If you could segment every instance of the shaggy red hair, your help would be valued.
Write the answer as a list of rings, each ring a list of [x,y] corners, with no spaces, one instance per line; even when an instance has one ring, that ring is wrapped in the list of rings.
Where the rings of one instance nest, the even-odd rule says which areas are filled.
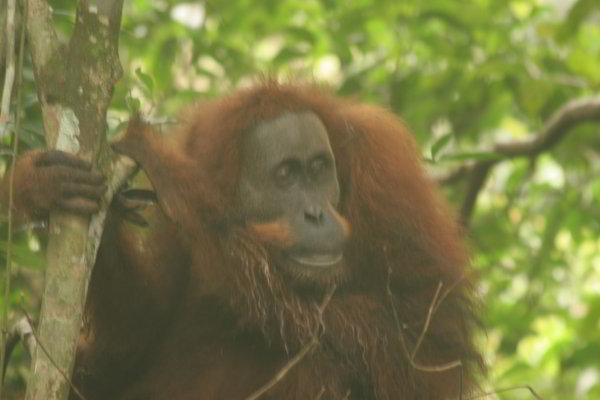
[[[468,276],[468,257],[456,215],[449,210],[423,169],[415,141],[403,124],[391,113],[381,108],[341,99],[314,85],[283,84],[267,80],[219,99],[196,104],[183,114],[175,146],[168,147],[147,127],[135,122],[117,148],[139,161],[152,180],[165,213],[181,228],[186,246],[191,252],[190,274],[182,307],[187,312],[179,314],[160,346],[156,360],[125,398],[146,393],[157,393],[156,398],[182,399],[202,397],[248,395],[274,375],[285,362],[307,346],[318,331],[319,345],[267,393],[270,399],[380,399],[440,399],[453,397],[474,388],[473,367],[481,364],[481,358],[472,341],[474,319],[471,296],[473,289]],[[271,255],[278,250],[258,241],[238,217],[236,203],[242,136],[263,122],[283,114],[309,111],[317,115],[326,127],[335,157],[341,191],[340,214],[348,220],[352,233],[345,252],[345,274],[335,281],[337,289],[321,314],[322,291],[297,290],[278,270]],[[216,342],[225,349],[209,374],[203,357]],[[441,366],[460,360],[462,367],[445,369]],[[183,341],[196,350],[181,351]],[[227,348],[245,342],[238,352]],[[430,307],[434,311],[427,327],[426,322]],[[178,365],[176,373],[167,368]]]

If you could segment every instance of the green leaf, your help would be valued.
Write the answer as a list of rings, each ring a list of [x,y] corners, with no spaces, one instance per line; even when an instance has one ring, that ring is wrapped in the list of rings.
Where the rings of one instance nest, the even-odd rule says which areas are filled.
[[[293,26],[289,26],[285,28],[285,29],[291,37],[299,41],[303,41],[312,45],[316,40],[315,35],[309,30],[303,27]]]
[[[145,89],[146,93],[150,97],[152,97],[154,89],[154,82],[151,76],[143,72],[139,66],[135,71],[137,77],[141,80],[143,84],[143,88]]]
[[[452,133],[448,133],[443,135],[436,140],[431,147],[431,156],[432,160],[436,160],[437,158],[437,154],[447,146],[451,139],[452,139],[453,135]]]
[[[559,33],[558,40],[564,40],[576,33],[581,23],[596,11],[600,9],[600,2],[597,0],[578,0],[570,9],[565,23]]]
[[[305,56],[305,52],[293,47],[285,47],[280,50],[276,56],[274,57],[272,62],[276,64],[281,64],[292,61],[292,60],[304,57]]]

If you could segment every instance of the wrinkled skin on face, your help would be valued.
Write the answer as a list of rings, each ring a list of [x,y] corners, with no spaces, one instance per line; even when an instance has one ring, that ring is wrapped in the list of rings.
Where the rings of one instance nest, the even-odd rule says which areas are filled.
[[[237,200],[240,213],[247,226],[265,243],[275,248],[277,265],[297,280],[304,281],[329,281],[339,273],[342,267],[343,247],[349,234],[349,224],[336,210],[339,202],[340,192],[334,157],[325,127],[316,115],[309,112],[299,113],[286,113],[260,124],[244,136],[242,146],[242,157]]]

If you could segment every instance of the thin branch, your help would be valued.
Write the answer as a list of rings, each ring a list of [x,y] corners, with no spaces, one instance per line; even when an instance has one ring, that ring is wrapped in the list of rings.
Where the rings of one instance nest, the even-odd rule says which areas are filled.
[[[548,150],[558,143],[568,132],[571,128],[580,123],[592,120],[600,120],[600,96],[589,97],[571,100],[558,109],[548,120],[539,134],[535,135],[529,139],[523,141],[507,143],[500,143],[495,146],[494,151],[508,158],[523,156],[535,156],[543,152]]]
[[[472,163],[465,163],[449,170],[444,172],[445,173],[433,174],[434,179],[440,186],[452,185],[463,180],[468,174],[472,171],[473,167]]]
[[[441,290],[443,287],[443,283],[440,281],[437,288],[433,298],[428,309],[428,313],[423,327],[421,333],[418,338],[417,342],[413,350],[411,357],[414,362],[416,356],[425,336],[429,329],[430,324],[434,314],[436,313],[440,306],[445,300],[448,295],[455,289],[458,284],[464,280],[464,276],[462,276],[454,282],[449,288],[445,290],[440,297]],[[455,361],[450,364],[456,363]]]
[[[515,386],[491,391],[491,392],[482,393],[469,397],[463,400],[472,400],[481,399],[486,397],[495,395],[501,393],[509,392],[519,390],[528,390],[533,397],[538,400],[544,400],[531,386],[527,385],[519,385]]]
[[[323,386],[322,385],[321,389],[318,394],[315,398],[314,400],[321,400],[322,397],[325,392],[325,387]]]
[[[6,54],[6,66],[4,84],[0,108],[0,140],[6,136],[7,128],[6,130],[7,125],[10,120],[10,103],[15,74],[15,26],[16,0],[7,0],[7,7],[6,30],[6,46],[5,50]]]
[[[20,51],[18,67],[18,76],[17,97],[15,117],[15,129],[12,144],[12,150],[11,169],[9,175],[9,189],[7,218],[8,222],[7,231],[7,235],[5,289],[4,297],[2,323],[3,328],[7,326],[8,322],[10,287],[12,271],[12,248],[13,222],[12,213],[14,205],[14,174],[18,150],[19,140],[19,135],[21,127],[21,120],[20,115],[22,107],[22,78],[24,51],[25,35],[25,23],[23,23],[21,31],[20,42]],[[7,357],[5,352],[6,344],[5,340],[6,336],[3,332],[0,353],[0,366],[4,367]],[[3,385],[3,379],[0,383],[0,398],[2,397]],[[27,11],[27,5],[25,5],[23,10]]]
[[[56,362],[49,353],[45,346],[39,339],[34,329],[32,329],[31,332],[34,337],[37,346],[35,347],[41,349],[46,356],[50,362],[63,378],[69,385],[75,394],[82,400],[87,400],[86,398],[77,388],[72,382],[69,376],[60,368]],[[33,327],[33,323],[30,317],[25,309],[21,310],[23,311],[30,327]]]
[[[260,388],[255,392],[246,398],[246,400],[255,400],[264,394],[282,380],[288,374],[290,370],[294,367],[311,351],[319,344],[318,340],[313,336],[310,341],[291,359],[286,363],[282,369],[277,372],[269,382]]]
[[[462,282],[464,281],[465,277],[464,275],[461,275],[453,284],[449,286],[443,294],[439,297],[437,305],[434,308],[433,313],[437,312],[438,309],[440,305],[444,302],[446,297],[452,292],[453,292],[458,285]]]
[[[435,293],[432,301],[428,309],[428,314],[421,333],[418,339],[412,352],[411,357],[414,360],[427,331],[428,331],[431,320],[433,314],[437,308],[437,300],[441,290],[443,286],[442,282],[439,282]]]
[[[394,297],[390,287],[391,279],[392,269],[388,267],[388,277],[386,287],[387,296],[389,300],[392,313],[404,351],[412,367],[419,371],[428,372],[441,372],[450,370],[456,368],[462,367],[462,360],[456,360],[446,363],[438,365],[430,366],[421,365],[415,361],[416,351],[411,352],[408,348],[408,345],[404,336],[401,322],[394,304]],[[425,325],[420,335],[420,339],[426,335],[429,324],[428,322],[439,306],[439,304],[436,304],[435,300],[439,295],[442,283],[440,282],[434,298],[430,305],[430,309],[432,312],[427,318]],[[445,294],[442,299],[447,296]]]
[[[483,187],[490,171],[495,164],[502,161],[518,157],[526,157],[535,158],[540,154],[549,150],[561,141],[572,128],[581,123],[600,119],[600,96],[595,96],[571,100],[562,106],[549,118],[540,132],[525,140],[506,143],[496,143],[488,153],[493,153],[499,157],[492,160],[484,160],[459,166],[448,174],[437,178],[438,183],[445,185],[454,183],[465,178],[469,178],[469,185],[461,209],[462,220],[466,225],[473,211],[478,195]]]
[[[471,172],[467,190],[460,209],[460,215],[461,223],[466,227],[468,223],[480,192],[484,186],[489,172],[498,161],[496,160],[486,160],[478,163],[474,166]]]
[[[464,280],[464,275],[458,279],[440,296],[441,290],[443,286],[442,282],[439,282],[435,293],[428,310],[428,314],[424,326],[410,357],[408,357],[409,353],[407,344],[402,331],[402,326],[393,302],[393,296],[390,286],[392,269],[388,267],[388,278],[386,286],[387,294],[391,304],[392,311],[405,353],[411,364],[415,369],[426,372],[441,372],[460,367],[462,367],[462,362],[459,360],[452,361],[441,365],[433,366],[424,366],[416,363],[415,359],[421,344],[429,328],[431,319],[449,294]],[[472,396],[463,400],[475,400],[500,393],[524,389],[528,390],[537,400],[543,400],[530,385],[520,385]],[[462,372],[459,377],[459,398],[463,399],[462,394],[463,389]]]
[[[337,287],[336,285],[332,285],[324,297],[322,302],[318,308],[318,319],[319,323],[315,328],[315,330],[309,342],[292,358],[264,385],[249,396],[244,399],[247,400],[256,400],[280,382],[290,371],[293,368],[301,361],[316,347],[319,345],[319,332],[323,325],[322,317],[325,309],[329,303]]]

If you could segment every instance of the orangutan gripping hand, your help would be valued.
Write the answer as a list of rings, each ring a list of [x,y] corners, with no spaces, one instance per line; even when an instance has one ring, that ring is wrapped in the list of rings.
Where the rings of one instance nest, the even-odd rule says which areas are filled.
[[[99,172],[92,170],[92,165],[76,156],[65,152],[55,150],[45,151],[36,150],[30,152],[18,159],[14,172],[13,193],[14,218],[18,221],[41,219],[46,218],[51,210],[62,210],[84,215],[96,212],[99,208],[100,199],[106,188],[103,175]],[[1,199],[4,206],[8,206],[9,188],[9,170],[2,181]]]

